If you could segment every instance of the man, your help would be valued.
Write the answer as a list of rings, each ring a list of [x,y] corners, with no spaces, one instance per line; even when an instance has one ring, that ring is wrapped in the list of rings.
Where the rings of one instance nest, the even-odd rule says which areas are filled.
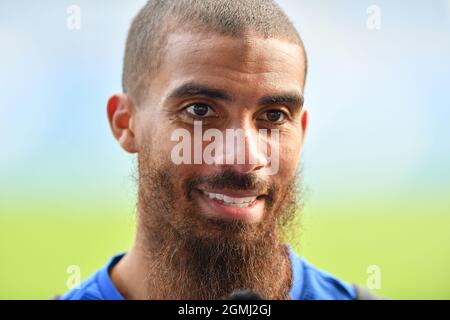
[[[134,19],[127,40],[123,73],[123,92],[112,95],[107,104],[107,114],[113,134],[125,151],[138,154],[138,194],[136,239],[132,248],[125,254],[117,255],[79,287],[64,294],[61,299],[221,299],[240,289],[251,290],[266,299],[355,299],[357,295],[355,287],[315,267],[296,255],[290,247],[283,243],[283,238],[292,228],[299,201],[299,161],[308,122],[308,113],[302,102],[307,70],[306,54],[301,38],[282,10],[272,0],[150,0]]]

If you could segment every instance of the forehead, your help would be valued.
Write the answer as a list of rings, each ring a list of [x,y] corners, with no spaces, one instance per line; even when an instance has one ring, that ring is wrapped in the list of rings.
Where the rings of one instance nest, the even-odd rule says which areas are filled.
[[[164,57],[159,69],[158,76],[154,79],[165,89],[187,81],[199,81],[210,84],[241,94],[246,91],[252,94],[259,94],[255,91],[280,90],[295,90],[303,92],[303,88],[305,80],[305,58],[303,50],[299,45],[276,39],[265,39],[249,34],[237,38],[215,34],[185,33],[173,33],[168,36]]]

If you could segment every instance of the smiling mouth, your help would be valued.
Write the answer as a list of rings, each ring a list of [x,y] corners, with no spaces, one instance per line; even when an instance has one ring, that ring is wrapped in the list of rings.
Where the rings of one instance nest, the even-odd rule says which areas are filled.
[[[256,222],[261,220],[263,216],[265,204],[265,195],[257,194],[255,192],[245,191],[235,191],[225,189],[221,190],[199,190],[199,200],[202,208],[202,212],[207,216],[222,219],[242,220],[249,222]]]
[[[233,197],[225,194],[219,193],[215,193],[203,191],[203,194],[210,199],[212,199],[216,201],[220,204],[232,207],[239,208],[243,208],[250,207],[254,204],[258,197],[258,196],[254,195],[238,197]]]

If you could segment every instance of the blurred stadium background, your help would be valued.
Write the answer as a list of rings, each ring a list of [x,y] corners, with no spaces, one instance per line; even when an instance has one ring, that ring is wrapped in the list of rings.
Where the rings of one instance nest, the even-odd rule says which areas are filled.
[[[379,294],[398,299],[450,299],[450,111],[450,1],[363,0],[358,2],[347,0],[293,1],[278,1],[299,28],[309,53],[310,69],[305,95],[310,112],[310,126],[303,155],[305,183],[308,190],[297,251],[315,264],[349,281],[365,285],[369,276],[368,267],[374,265],[381,271],[381,287],[373,290]],[[105,111],[106,99],[112,91],[120,91],[122,60],[127,29],[133,16],[145,1],[12,1],[0,0],[0,265],[0,299],[44,299],[67,290],[68,266],[79,265],[83,279],[105,263],[110,256],[127,248],[133,239],[134,225],[134,159],[119,148],[109,132]],[[69,30],[67,7],[74,4],[81,9],[81,29]],[[374,30],[366,25],[373,12],[367,8],[374,5],[380,10],[379,28]]]

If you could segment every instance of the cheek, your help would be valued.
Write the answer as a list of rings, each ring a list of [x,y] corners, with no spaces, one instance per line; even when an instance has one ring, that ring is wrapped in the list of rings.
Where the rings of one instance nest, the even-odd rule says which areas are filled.
[[[287,178],[292,177],[295,173],[300,159],[301,149],[301,139],[297,135],[289,134],[285,134],[280,136],[280,151],[279,155],[280,159],[280,174]]]

